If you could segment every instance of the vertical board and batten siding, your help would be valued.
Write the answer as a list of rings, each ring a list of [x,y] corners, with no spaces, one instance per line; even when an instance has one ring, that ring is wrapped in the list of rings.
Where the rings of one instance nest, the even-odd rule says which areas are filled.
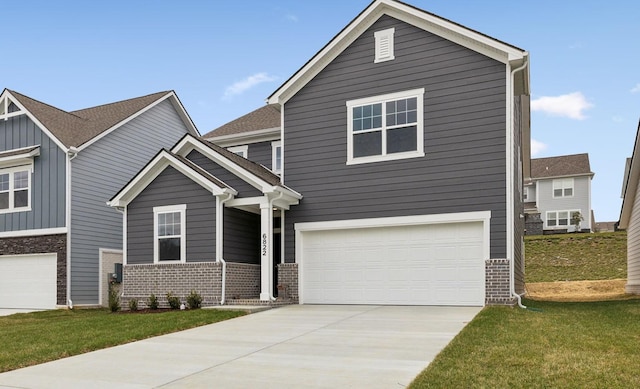
[[[216,199],[214,195],[175,169],[169,166],[130,203],[127,207],[127,264],[154,264],[154,207],[186,204],[186,213],[185,217],[186,229],[186,262],[210,262],[215,261],[215,234],[216,212]]]
[[[248,159],[256,163],[263,165],[269,169],[273,169],[272,162],[272,141],[263,142],[253,143],[248,145]]]
[[[572,197],[553,198],[553,179],[543,180],[538,180],[538,201],[537,206],[541,214],[541,217],[544,222],[544,228],[549,228],[547,225],[547,217],[546,213],[549,211],[580,210],[584,219],[581,223],[581,229],[591,228],[590,193],[590,184],[591,178],[587,176],[574,177],[574,192]]]
[[[225,208],[224,221],[224,233],[223,256],[226,262],[235,262],[255,264],[260,264],[260,253],[261,241],[260,237],[261,229],[261,219],[260,215],[247,212],[232,208]]]
[[[186,158],[193,162],[200,167],[208,172],[221,181],[235,189],[238,193],[235,197],[237,198],[262,196],[262,192],[235,175],[199,152],[195,150],[188,154]]]
[[[294,223],[303,222],[449,213],[491,210],[491,258],[506,258],[506,70],[503,64],[423,30],[384,15],[285,104],[285,184],[304,195],[299,205],[292,207],[286,218],[286,261],[292,263],[294,255]],[[414,89],[424,87],[424,145],[425,157],[347,166],[347,101],[355,99]],[[395,27],[395,60],[374,64],[374,31]]]
[[[0,232],[17,231],[65,227],[66,160],[65,153],[25,114],[5,120],[0,120],[0,151],[4,151],[31,146],[40,145],[40,155],[34,158],[34,171],[32,175],[31,200],[31,210],[29,211],[0,214]]]
[[[634,290],[640,290],[640,262],[640,197],[637,192],[640,191],[640,181],[635,189],[636,193],[630,218],[627,229],[627,284],[632,286]]]
[[[124,186],[163,147],[167,148],[172,146],[188,131],[170,101],[165,100],[99,140],[81,152],[71,162],[72,173],[71,216],[70,238],[71,242],[71,281],[72,301],[77,304],[98,304],[99,248],[122,249],[122,215],[105,203]]]

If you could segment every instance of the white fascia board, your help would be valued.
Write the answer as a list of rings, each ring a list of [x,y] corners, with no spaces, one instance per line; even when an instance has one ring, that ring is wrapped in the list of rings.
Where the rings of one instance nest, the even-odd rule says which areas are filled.
[[[640,180],[640,163],[638,153],[640,149],[640,124],[638,125],[633,153],[631,159],[631,164],[625,187],[619,221],[619,227],[624,229],[628,228],[635,201],[637,195],[638,183]]]
[[[588,177],[592,178],[596,174],[592,172],[590,173],[575,174],[563,175],[546,177],[542,177],[538,178],[532,177],[531,180],[532,182],[539,181],[550,180],[567,178]]]
[[[0,101],[7,97],[16,105],[23,114],[27,115],[34,124],[50,138],[63,152],[67,153],[70,149],[65,145],[47,128],[31,113],[7,90],[5,89],[0,97]]]
[[[346,220],[296,223],[294,227],[295,231],[311,231],[335,229],[377,228],[382,227],[405,226],[413,225],[432,224],[460,223],[467,222],[482,222],[488,224],[491,218],[491,211],[475,211],[473,212],[451,213],[439,214],[419,215],[378,218],[356,219]]]
[[[280,126],[275,128],[271,128],[241,133],[218,136],[212,136],[205,138],[207,140],[221,147],[225,147],[263,142],[272,141],[280,139]]]
[[[66,234],[68,231],[66,227],[61,227],[57,228],[53,228],[37,229],[30,230],[10,231],[0,232],[0,238],[26,237],[33,236],[53,235],[62,234]]]
[[[79,152],[89,147],[115,130],[125,124],[134,119],[138,117],[149,110],[168,98],[173,94],[168,92],[165,96],[160,98],[154,102],[148,105],[139,111],[117,123],[108,129],[78,147],[77,150]]]
[[[5,157],[0,157],[0,168],[10,166],[16,166],[24,164],[29,164],[33,163],[33,158],[40,155],[40,145],[35,145],[22,148],[10,150],[6,150],[2,152],[18,152],[22,150],[25,152]]]
[[[239,177],[252,186],[264,193],[269,192],[273,186],[237,164],[216,152],[202,143],[200,140],[191,136],[185,136],[181,141],[172,148],[171,152],[178,155],[185,157],[193,150],[196,150],[235,175]]]
[[[344,29],[292,77],[270,96],[265,100],[269,104],[284,104],[353,42],[381,16],[385,14],[415,26],[506,64],[515,61],[521,61],[528,53],[452,22],[401,3],[391,0],[377,0],[366,9]]]
[[[111,200],[106,204],[113,207],[125,207],[134,199],[161,173],[169,166],[171,166],[216,196],[228,193],[236,195],[237,191],[227,188],[221,188],[205,178],[188,166],[165,150],[163,150],[139,173]]]

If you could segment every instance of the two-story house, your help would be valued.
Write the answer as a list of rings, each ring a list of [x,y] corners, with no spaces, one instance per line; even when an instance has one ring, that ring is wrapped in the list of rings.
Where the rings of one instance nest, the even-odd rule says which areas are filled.
[[[523,192],[526,214],[526,230],[528,235],[540,235],[543,231],[554,232],[575,232],[577,227],[575,222],[579,221],[579,231],[590,232],[594,224],[591,206],[591,182],[594,176],[590,166],[588,154],[580,154],[531,159],[531,180],[525,183]]]
[[[0,95],[0,308],[52,308],[69,304],[82,305],[99,305],[106,295],[107,286],[106,273],[114,271],[114,263],[120,261],[122,248],[122,216],[106,205],[106,201],[136,173],[161,147],[170,146],[187,133],[197,135],[197,131],[174,92],[168,91],[90,108],[67,112],[6,88]]]
[[[203,295],[206,305],[253,299],[268,302],[285,295],[305,304],[481,305],[515,303],[524,292],[522,194],[523,180],[529,178],[529,56],[526,51],[410,5],[394,0],[375,0],[267,99],[267,105],[218,129],[201,140],[187,135],[169,150],[163,150],[109,201],[124,213],[125,237],[123,298],[146,300],[151,293],[162,295],[170,290],[182,296],[194,289]]]

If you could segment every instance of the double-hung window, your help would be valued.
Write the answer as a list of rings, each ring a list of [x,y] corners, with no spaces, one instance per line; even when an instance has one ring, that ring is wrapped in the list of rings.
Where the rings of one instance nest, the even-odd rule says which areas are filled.
[[[32,166],[21,166],[4,169],[0,169],[0,213],[16,212],[30,210],[31,188],[31,176]]]
[[[348,116],[347,157],[347,164],[353,164],[409,158],[424,156],[423,111],[423,104],[424,88],[385,95],[349,101],[347,103]]]
[[[282,145],[281,141],[275,141],[271,143],[272,147],[272,171],[277,174],[281,174],[282,170]]]
[[[567,178],[563,179],[557,179],[553,180],[553,197],[555,198],[568,197],[572,197],[574,192],[574,182],[573,178]]]
[[[185,262],[186,256],[186,222],[185,217],[186,205],[182,205],[155,207],[153,208],[154,216],[154,263],[171,262]]]

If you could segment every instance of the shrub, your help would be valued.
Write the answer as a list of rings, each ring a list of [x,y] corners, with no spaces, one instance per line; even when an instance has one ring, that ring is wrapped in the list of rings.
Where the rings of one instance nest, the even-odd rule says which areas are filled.
[[[157,310],[159,306],[159,302],[157,297],[153,294],[152,293],[149,297],[148,302],[148,307],[152,310]]]
[[[167,301],[171,309],[180,309],[181,301],[180,303],[180,298],[177,296],[173,295],[173,292],[167,292],[166,297]]]
[[[138,309],[138,300],[136,299],[132,299],[128,301],[129,310],[132,311],[137,311]]]
[[[112,312],[116,312],[120,310],[120,302],[119,291],[117,287],[112,283],[109,284],[108,303],[109,307],[111,311]]]
[[[201,307],[202,301],[202,296],[193,290],[190,293],[186,298],[189,309],[198,309]]]

